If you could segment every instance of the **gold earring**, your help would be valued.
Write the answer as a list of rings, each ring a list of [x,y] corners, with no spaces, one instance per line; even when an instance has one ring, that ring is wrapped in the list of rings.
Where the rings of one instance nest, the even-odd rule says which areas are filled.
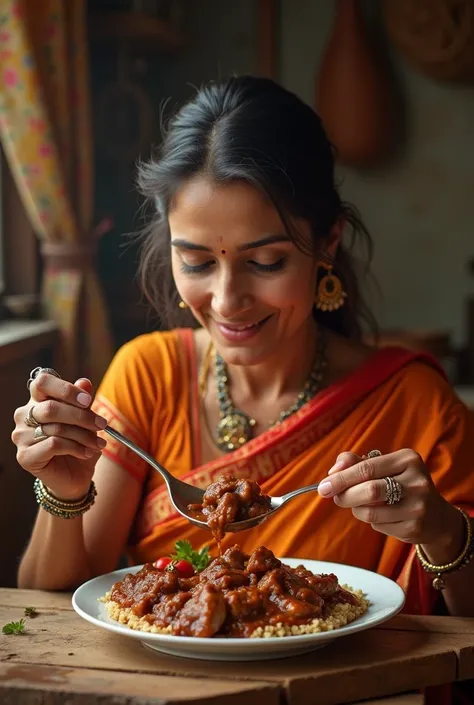
[[[178,305],[180,309],[187,309],[188,307],[188,306],[185,302],[181,300]]]
[[[331,312],[340,309],[344,304],[344,300],[347,295],[342,286],[341,279],[332,273],[333,268],[331,265],[324,264],[320,265],[327,271],[320,281],[317,288],[317,292],[315,300],[315,307],[320,310]]]

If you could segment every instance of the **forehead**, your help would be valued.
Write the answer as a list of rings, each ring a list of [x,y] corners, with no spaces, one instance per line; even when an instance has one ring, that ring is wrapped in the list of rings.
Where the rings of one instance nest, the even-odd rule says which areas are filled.
[[[169,214],[169,222],[173,237],[181,233],[187,237],[212,235],[221,237],[232,236],[233,240],[241,238],[246,241],[254,234],[260,237],[265,234],[274,234],[285,233],[285,228],[278,212],[268,197],[245,182],[235,182],[227,184],[217,184],[203,177],[196,177],[182,186],[175,196]]]

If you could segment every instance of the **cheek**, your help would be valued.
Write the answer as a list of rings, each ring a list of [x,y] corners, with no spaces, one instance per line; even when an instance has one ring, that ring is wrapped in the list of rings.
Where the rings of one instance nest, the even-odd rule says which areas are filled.
[[[183,273],[180,269],[179,263],[173,262],[173,276],[179,296],[193,309],[198,309],[204,305],[210,299],[209,284],[204,277],[193,277]]]
[[[282,309],[301,310],[306,312],[312,308],[315,294],[315,286],[314,279],[310,274],[306,274],[301,271],[294,271],[271,282],[266,291],[266,296],[267,302],[277,308]]]

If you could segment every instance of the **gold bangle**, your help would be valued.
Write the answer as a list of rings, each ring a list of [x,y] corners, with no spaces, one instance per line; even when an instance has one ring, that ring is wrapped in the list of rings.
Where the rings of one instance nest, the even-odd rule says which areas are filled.
[[[37,502],[39,506],[49,513],[55,516],[66,519],[71,519],[82,515],[89,510],[94,503],[97,492],[93,480],[90,485],[89,490],[83,498],[77,501],[70,501],[60,500],[52,495],[46,486],[37,477],[34,484],[34,490]]]
[[[419,544],[415,547],[417,556],[424,570],[430,573],[435,573],[436,575],[432,582],[433,587],[437,590],[442,590],[447,586],[441,575],[447,574],[463,568],[474,558],[474,549],[473,534],[471,522],[469,515],[463,510],[458,507],[456,507],[461,513],[465,521],[466,529],[466,537],[463,549],[459,555],[454,561],[441,565],[436,565],[430,562],[427,558]]]

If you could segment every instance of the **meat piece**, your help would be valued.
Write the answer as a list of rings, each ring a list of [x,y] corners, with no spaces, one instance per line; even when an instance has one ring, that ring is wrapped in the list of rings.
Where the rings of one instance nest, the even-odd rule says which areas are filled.
[[[234,521],[240,507],[239,503],[239,499],[236,494],[228,492],[222,495],[213,513],[209,515],[208,521],[208,525],[218,542],[224,537],[226,527]]]
[[[254,551],[250,556],[247,566],[247,571],[250,573],[263,574],[281,566],[281,561],[274,556],[273,552],[262,546]]]
[[[268,572],[259,580],[258,585],[258,589],[262,591],[270,594],[271,593],[284,594],[284,572],[281,568],[277,568]]]
[[[200,578],[199,574],[192,576],[188,578],[184,578],[178,577],[178,585],[180,591],[190,591],[199,584]]]
[[[153,610],[154,624],[161,627],[165,627],[169,624],[171,620],[175,618],[186,603],[192,596],[192,592],[180,592],[170,595],[163,595],[158,603],[153,606]]]
[[[254,502],[261,493],[261,490],[257,482],[242,479],[237,481],[235,487],[234,491],[240,498],[242,504],[250,504]]]
[[[322,598],[326,600],[334,595],[339,586],[337,576],[333,574],[313,574],[302,566],[299,566],[293,570],[298,576],[304,578],[306,584]]]
[[[266,599],[264,593],[261,593],[256,587],[250,588],[247,587],[229,591],[226,593],[225,598],[231,617],[237,621],[254,620],[264,615],[265,611]]]
[[[234,493],[236,485],[238,481],[233,477],[224,476],[211,483],[206,489],[203,496],[203,506],[216,505],[222,496],[227,493]]]
[[[322,611],[321,606],[308,603],[285,594],[278,594],[277,592],[269,593],[269,600],[277,607],[279,611],[286,615],[290,616],[295,619],[300,619],[320,616]]]
[[[179,589],[178,579],[175,573],[166,571],[155,570],[151,564],[146,564],[141,570],[134,574],[127,574],[124,579],[113,586],[111,593],[111,600],[118,603],[121,607],[131,608],[133,613],[138,616],[142,616],[150,611],[153,605],[158,602],[162,594],[171,594],[177,592]]]
[[[223,594],[216,589],[213,585],[206,583],[199,589],[195,589],[192,597],[187,601],[177,617],[172,623],[172,632],[177,635],[183,636],[206,637],[211,637],[218,632],[225,620],[226,616],[226,603]]]
[[[270,511],[271,507],[270,508],[270,503],[266,504],[262,502],[255,501],[246,508],[246,512],[247,518],[252,518],[266,514]]]
[[[205,570],[200,573],[201,582],[207,582],[218,587],[222,590],[227,590],[242,586],[247,585],[249,581],[249,577],[246,571],[242,570],[229,568],[223,558],[219,558],[214,560]]]
[[[249,557],[247,554],[243,553],[238,545],[234,545],[233,547],[229,547],[224,553],[222,557],[222,561],[232,569],[244,570],[246,562],[248,561]]]

